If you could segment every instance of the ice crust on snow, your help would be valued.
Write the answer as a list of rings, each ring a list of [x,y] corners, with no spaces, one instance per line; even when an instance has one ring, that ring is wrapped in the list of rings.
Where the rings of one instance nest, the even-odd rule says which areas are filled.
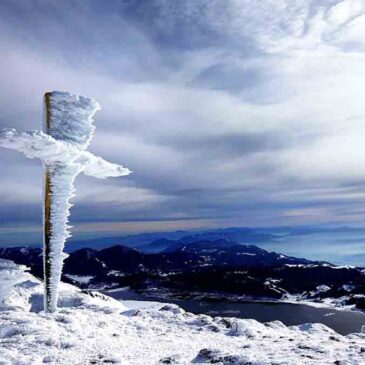
[[[365,364],[365,334],[361,333],[343,336],[321,324],[306,324],[289,327],[277,321],[262,324],[254,320],[196,315],[187,312],[173,304],[148,304],[144,309],[141,304],[131,307],[115,300],[98,293],[85,294],[72,285],[60,283],[59,310],[52,316],[42,312],[42,286],[40,281],[28,273],[24,267],[0,259],[0,288],[5,288],[0,295],[0,363],[5,365],[24,365],[48,363],[58,365],[117,364],[131,365],[176,364],[185,365],[189,364],[270,365],[327,365],[332,364],[361,365]]]
[[[50,178],[51,192],[51,208],[50,219],[51,223],[50,252],[51,275],[49,281],[50,298],[48,298],[50,311],[54,311],[57,305],[57,289],[61,276],[64,256],[63,251],[66,240],[70,237],[70,228],[67,223],[70,215],[71,204],[70,199],[75,195],[74,181],[78,174],[82,173],[99,178],[125,176],[131,174],[130,170],[120,165],[109,162],[86,151],[94,132],[93,117],[96,111],[100,109],[99,104],[93,99],[64,92],[46,93],[45,102],[47,106],[45,127],[46,133],[39,131],[18,132],[13,129],[0,131],[0,146],[20,152],[29,158],[39,158],[45,165],[46,172]]]

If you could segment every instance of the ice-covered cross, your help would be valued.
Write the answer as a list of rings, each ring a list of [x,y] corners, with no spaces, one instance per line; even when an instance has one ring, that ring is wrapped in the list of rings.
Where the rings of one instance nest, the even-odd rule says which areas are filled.
[[[63,261],[66,256],[63,251],[66,240],[70,235],[70,227],[67,225],[71,206],[70,200],[74,195],[74,181],[77,175],[81,173],[99,178],[124,176],[130,174],[130,170],[119,165],[108,162],[86,150],[92,138],[95,128],[93,124],[93,117],[96,111],[100,110],[99,104],[94,100],[84,96],[79,96],[64,92],[55,91],[46,93],[44,97],[45,122],[43,131],[18,132],[13,129],[0,131],[0,146],[19,151],[29,158],[38,158],[43,161],[45,169],[43,218],[44,222],[44,285],[45,289],[44,302],[44,308],[46,312],[53,312],[57,309],[58,289],[61,278]]]

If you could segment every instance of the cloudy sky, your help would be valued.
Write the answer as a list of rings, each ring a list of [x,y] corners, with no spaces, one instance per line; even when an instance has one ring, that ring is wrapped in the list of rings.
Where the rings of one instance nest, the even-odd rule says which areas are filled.
[[[12,1],[2,0],[0,4],[0,110],[0,128],[14,127],[20,130],[39,129],[42,123],[42,96],[45,91],[64,90],[95,97],[103,107],[95,117],[97,129],[90,150],[111,161],[125,165],[134,171],[132,176],[100,181],[91,177],[79,176],[77,180],[77,194],[71,220],[77,232],[90,235],[103,233],[232,226],[270,226],[312,224],[365,225],[365,3],[361,0],[190,0],[178,1],[164,0]],[[9,237],[17,231],[29,237],[41,230],[42,168],[38,161],[28,160],[14,151],[0,150],[0,232]]]

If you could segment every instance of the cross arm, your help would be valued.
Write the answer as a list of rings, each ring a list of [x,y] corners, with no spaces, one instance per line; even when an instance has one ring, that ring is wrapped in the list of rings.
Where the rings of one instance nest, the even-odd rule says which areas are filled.
[[[59,141],[41,131],[36,131],[18,132],[14,129],[6,129],[1,131],[0,132],[0,146],[3,147],[20,152],[29,158],[38,158],[46,163],[51,163],[69,161],[73,160],[82,152],[76,147],[67,142]]]
[[[129,175],[132,171],[120,165],[106,161],[106,160],[89,152],[85,151],[80,156],[75,162],[80,163],[82,167],[82,171],[85,175],[92,176],[98,178],[116,177]]]
[[[70,144],[62,141],[59,141],[41,131],[33,131],[19,132],[14,129],[8,129],[0,131],[0,146],[6,148],[18,151],[29,158],[37,158],[46,163],[65,162],[74,160],[82,151]]]
[[[109,162],[87,151],[85,151],[68,142],[57,140],[51,136],[40,131],[17,132],[14,128],[0,131],[0,146],[6,148],[15,150],[23,154],[29,158],[37,158],[48,164],[63,164],[67,165],[74,164],[78,165],[80,171],[87,175],[99,178],[125,176],[131,174],[130,170],[120,165]]]

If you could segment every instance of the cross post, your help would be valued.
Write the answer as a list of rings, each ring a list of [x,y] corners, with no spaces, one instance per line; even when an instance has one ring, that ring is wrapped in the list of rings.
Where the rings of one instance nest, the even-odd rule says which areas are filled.
[[[44,311],[50,313],[56,311],[64,258],[68,256],[63,251],[66,240],[71,236],[68,221],[71,205],[70,200],[74,195],[74,181],[78,174],[82,172],[87,175],[99,178],[114,177],[129,175],[131,171],[123,166],[111,163],[86,151],[94,133],[93,118],[96,111],[100,109],[99,104],[92,99],[63,92],[54,91],[46,93],[44,97],[44,105],[45,117],[43,131],[18,132],[13,129],[0,131],[0,146],[19,151],[29,158],[38,158],[43,162],[45,174],[44,179],[43,226],[43,232],[44,292]]]

